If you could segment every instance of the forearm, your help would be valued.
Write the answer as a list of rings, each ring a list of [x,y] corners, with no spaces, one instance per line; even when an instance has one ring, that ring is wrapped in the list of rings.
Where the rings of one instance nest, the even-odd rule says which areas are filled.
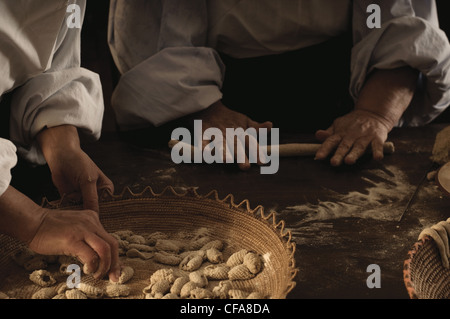
[[[39,206],[26,196],[11,186],[10,185],[0,198],[0,214],[1,218],[0,225],[0,232],[8,235],[28,244],[32,240],[40,225],[44,216],[42,212],[42,208]]]
[[[355,110],[363,110],[374,114],[381,118],[390,131],[398,122],[405,111],[408,107],[413,97],[417,82],[418,72],[412,68],[406,67],[389,70],[375,70],[367,80],[362,90],[355,106]]]
[[[51,161],[53,157],[59,153],[64,152],[68,150],[73,150],[80,149],[80,142],[77,129],[76,127],[69,125],[62,125],[54,127],[50,128],[46,128],[37,135],[37,140],[41,149],[43,154],[47,161]]]

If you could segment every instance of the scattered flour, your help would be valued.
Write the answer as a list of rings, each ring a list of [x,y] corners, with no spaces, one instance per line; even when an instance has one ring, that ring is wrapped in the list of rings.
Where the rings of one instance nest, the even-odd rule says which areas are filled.
[[[307,203],[307,204],[286,207],[284,210],[280,211],[281,215],[290,214],[295,214],[299,215],[297,225],[292,225],[295,227],[308,222],[314,221],[353,217],[364,218],[369,218],[379,220],[394,220],[400,217],[410,197],[415,190],[415,186],[409,183],[405,174],[399,169],[393,166],[389,166],[384,170],[372,170],[369,172],[378,177],[381,177],[381,181],[374,181],[363,176],[364,181],[369,182],[372,186],[360,191],[353,191],[346,194],[335,194],[335,201],[320,201],[316,204]]]
[[[160,176],[157,176],[157,178],[166,180],[168,179],[172,179],[174,174],[177,172],[175,168],[171,168],[167,169],[161,169],[154,171]]]

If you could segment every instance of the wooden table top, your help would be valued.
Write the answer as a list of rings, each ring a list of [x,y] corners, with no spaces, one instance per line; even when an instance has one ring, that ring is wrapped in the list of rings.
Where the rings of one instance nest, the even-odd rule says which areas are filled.
[[[83,145],[84,149],[114,183],[117,192],[128,186],[133,191],[139,191],[150,185],[156,192],[161,191],[167,186],[183,189],[194,186],[201,195],[216,189],[221,197],[232,193],[237,202],[247,199],[253,207],[263,204],[265,211],[276,211],[278,219],[284,220],[296,243],[296,265],[299,269],[296,286],[287,298],[409,298],[403,282],[403,263],[421,230],[449,217],[450,209],[450,198],[444,195],[434,181],[429,181],[426,176],[429,171],[438,168],[429,160],[436,135],[444,125],[432,125],[422,128],[410,128],[394,129],[389,140],[395,143],[396,150],[394,154],[386,156],[382,162],[375,162],[368,155],[355,165],[333,168],[327,162],[316,161],[312,158],[281,158],[278,174],[262,176],[258,167],[254,166],[248,171],[239,171],[235,165],[208,164],[173,164],[168,147],[144,148],[133,145],[121,139],[115,133],[105,134],[98,143]],[[21,164],[13,172],[13,185],[39,203],[43,196],[53,200],[59,198],[52,184],[46,167],[30,169]],[[368,288],[366,281],[370,274],[366,268],[372,264],[379,265],[381,272],[381,288]],[[279,142],[311,142],[313,137],[303,134],[282,134]]]

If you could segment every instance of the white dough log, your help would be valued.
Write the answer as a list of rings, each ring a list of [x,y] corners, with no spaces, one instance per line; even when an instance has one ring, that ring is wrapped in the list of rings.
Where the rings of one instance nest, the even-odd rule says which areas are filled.
[[[282,144],[278,146],[279,157],[310,156],[314,156],[322,144],[312,143],[290,143],[288,144]],[[395,151],[395,145],[391,142],[385,142],[383,148],[385,154],[393,154]],[[168,144],[170,148],[173,148],[176,144],[181,143],[186,144],[182,142],[175,140],[170,140]],[[269,155],[271,151],[271,146],[267,146],[263,148],[265,148]],[[192,153],[194,151],[194,146],[190,145]]]

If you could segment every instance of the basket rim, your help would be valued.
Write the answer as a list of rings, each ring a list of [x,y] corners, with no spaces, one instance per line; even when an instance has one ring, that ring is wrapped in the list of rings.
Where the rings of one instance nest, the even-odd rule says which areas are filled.
[[[286,228],[285,220],[277,220],[277,212],[272,210],[266,213],[263,206],[259,205],[252,209],[249,199],[245,199],[236,204],[235,197],[231,194],[227,194],[224,198],[220,198],[218,191],[214,189],[203,195],[198,192],[196,187],[189,187],[178,193],[173,186],[167,186],[159,193],[154,191],[151,186],[146,186],[139,192],[133,192],[129,187],[125,187],[120,193],[114,194],[108,189],[101,190],[99,196],[99,204],[104,203],[131,200],[148,199],[169,197],[190,198],[205,200],[211,200],[220,203],[226,207],[243,211],[251,216],[268,224],[283,243],[287,251],[289,260],[288,271],[290,275],[285,294],[289,294],[296,286],[296,282],[294,279],[297,275],[299,270],[296,266],[295,256],[296,250],[296,244],[293,240],[291,231]],[[52,209],[64,208],[80,206],[83,202],[71,200],[63,195],[60,200],[50,201],[44,196],[41,205],[42,207]]]
[[[413,259],[420,249],[422,249],[426,242],[434,240],[430,236],[426,235],[421,239],[416,241],[408,252],[408,258],[404,261],[403,276],[403,280],[410,299],[420,299],[416,291],[411,275],[411,270],[410,266]]]

